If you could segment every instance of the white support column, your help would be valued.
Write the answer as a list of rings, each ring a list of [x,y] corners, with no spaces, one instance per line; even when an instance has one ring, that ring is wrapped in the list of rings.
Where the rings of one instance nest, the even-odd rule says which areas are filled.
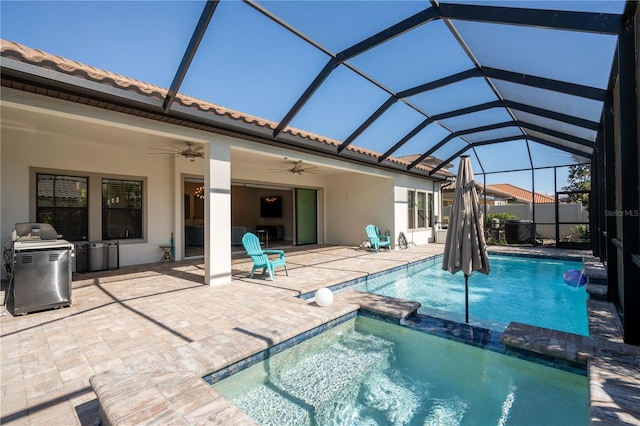
[[[205,190],[205,211],[205,283],[212,286],[230,282],[231,278],[231,182],[230,145],[223,139],[209,142],[208,156],[205,152]]]

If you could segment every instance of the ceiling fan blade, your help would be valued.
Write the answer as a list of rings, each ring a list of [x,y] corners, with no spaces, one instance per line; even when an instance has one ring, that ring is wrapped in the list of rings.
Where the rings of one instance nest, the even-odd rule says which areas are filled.
[[[161,148],[152,147],[148,149],[159,151],[162,151],[172,153],[180,153],[181,151],[182,150],[170,149]]]
[[[204,158],[204,153],[202,152],[203,146],[195,144],[191,142],[185,142],[185,144],[180,144],[179,146],[173,145],[174,149],[155,147],[149,147],[148,149],[157,152],[149,152],[149,154],[157,154],[170,155],[173,157],[177,157],[181,156],[192,161],[193,162],[195,158]]]
[[[275,168],[269,169],[270,172],[275,173],[301,175],[305,173],[313,174],[320,170],[318,167],[312,166],[303,165],[302,159],[298,161],[290,161],[288,162],[280,168]]]

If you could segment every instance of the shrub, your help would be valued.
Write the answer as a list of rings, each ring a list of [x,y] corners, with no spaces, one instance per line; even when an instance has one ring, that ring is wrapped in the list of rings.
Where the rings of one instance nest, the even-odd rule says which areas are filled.
[[[589,225],[585,224],[578,224],[573,228],[573,232],[578,236],[578,238],[585,240],[589,240],[590,238],[590,232]]]

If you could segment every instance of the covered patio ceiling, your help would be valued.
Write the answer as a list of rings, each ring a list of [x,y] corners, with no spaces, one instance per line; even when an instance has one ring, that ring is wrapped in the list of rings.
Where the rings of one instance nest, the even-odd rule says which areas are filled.
[[[99,14],[92,2],[70,3],[42,2],[37,9],[3,5],[3,38],[168,89],[159,114],[184,117],[185,111],[175,103],[179,93],[275,122],[269,136],[273,144],[288,142],[282,133],[291,126],[339,141],[331,155],[346,157],[347,147],[359,147],[375,154],[368,156],[371,164],[385,166],[391,157],[409,159],[405,168],[410,172],[428,158],[431,176],[446,168],[462,154],[472,154],[475,172],[484,173],[589,162],[594,154],[606,96],[613,91],[612,76],[616,76],[616,50],[625,15],[632,14],[637,3],[621,1],[542,1],[445,3],[434,1],[381,2],[355,1],[330,2],[220,1],[184,2],[116,2]],[[57,15],[74,23],[72,32],[66,32],[66,23],[38,17],[56,9]],[[94,36],[90,44],[76,36],[85,26]],[[21,31],[8,22],[20,22]],[[159,22],[166,23],[162,31],[157,31]],[[154,35],[146,32],[154,24]]]

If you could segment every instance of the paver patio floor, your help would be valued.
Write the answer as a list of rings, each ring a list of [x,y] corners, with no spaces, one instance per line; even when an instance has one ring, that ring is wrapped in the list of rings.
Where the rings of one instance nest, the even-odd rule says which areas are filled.
[[[289,276],[276,269],[276,281],[265,280],[259,273],[252,279],[248,278],[252,263],[242,255],[232,260],[232,282],[212,287],[205,286],[202,260],[141,265],[96,273],[74,274],[72,307],[14,317],[8,311],[0,318],[1,382],[2,390],[0,424],[90,425],[99,423],[99,406],[89,381],[90,377],[105,372],[123,373],[171,370],[184,361],[184,352],[197,350],[199,343],[214,339],[219,350],[207,354],[209,364],[221,368],[280,341],[308,330],[359,308],[346,298],[336,297],[335,303],[325,309],[295,296],[442,253],[443,245],[432,244],[404,250],[383,251],[378,254],[351,247],[333,246],[317,246],[287,249],[286,254]],[[182,368],[202,374],[208,373],[196,357]]]
[[[429,245],[406,250],[376,253],[349,247],[321,246],[287,250],[288,277],[277,269],[275,282],[265,280],[258,272],[253,279],[248,279],[252,264],[244,255],[232,261],[232,282],[214,287],[205,286],[202,259],[188,261],[123,267],[118,270],[74,275],[72,307],[13,317],[8,311],[0,318],[1,382],[2,390],[0,424],[98,424],[98,403],[89,383],[90,376],[108,371],[136,370],[141,371],[174,356],[176,348],[213,336],[228,336],[231,329],[262,332],[266,330],[284,336],[314,327],[356,307],[337,303],[328,308],[314,306],[294,296],[433,255],[443,250],[441,245]],[[253,351],[255,345],[248,334],[236,333],[234,343],[241,357],[244,347]]]

